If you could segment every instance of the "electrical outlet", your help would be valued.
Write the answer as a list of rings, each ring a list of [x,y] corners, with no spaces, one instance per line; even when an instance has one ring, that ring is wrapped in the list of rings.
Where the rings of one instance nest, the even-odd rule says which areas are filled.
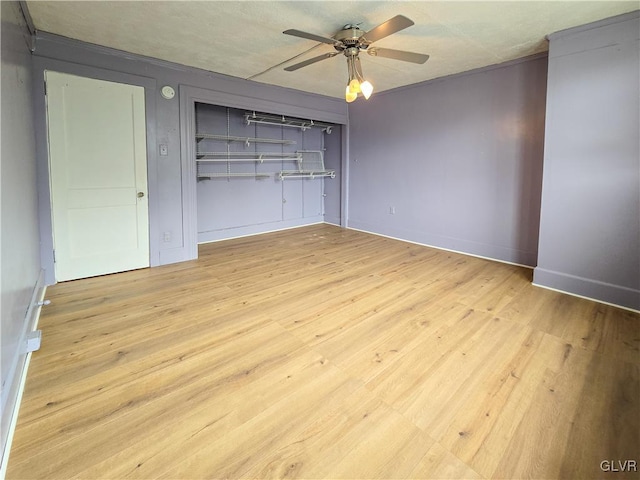
[[[167,231],[163,233],[163,240],[166,244],[167,243],[171,242],[171,232],[169,231]]]

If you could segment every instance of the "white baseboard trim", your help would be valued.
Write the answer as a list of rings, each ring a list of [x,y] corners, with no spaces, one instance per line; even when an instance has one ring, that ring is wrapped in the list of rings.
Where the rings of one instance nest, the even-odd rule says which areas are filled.
[[[601,303],[610,305],[636,312],[640,310],[640,290],[589,278],[542,268],[539,266],[534,269],[533,283],[537,286],[543,287]]]
[[[19,410],[26,382],[27,372],[32,354],[32,351],[26,355],[26,357],[23,370],[20,376],[20,383],[18,389],[16,400],[13,410],[11,413],[11,418],[4,450],[2,456],[2,461],[0,467],[0,480],[5,480],[9,457],[18,417]]]
[[[203,239],[198,241],[199,246],[201,244],[213,243],[228,240],[248,237],[281,231],[321,224],[327,222],[314,220],[308,223],[298,223],[294,224],[271,229],[252,232],[232,234],[232,235],[219,238]]]
[[[445,251],[473,257],[495,262],[526,268],[532,270],[534,267],[527,265],[507,261],[499,259],[470,253],[462,251],[445,248],[415,241],[383,234],[358,228],[351,227],[347,227],[347,229],[357,231],[404,242],[431,248],[443,251]]]
[[[324,219],[324,223],[326,223],[332,225],[341,226],[341,222],[340,217],[336,217],[330,216],[325,215]]]
[[[640,313],[640,310],[638,310],[608,302],[594,298],[581,295],[567,291],[547,286],[532,282],[532,285],[537,287],[556,292],[572,296],[579,298],[596,302],[602,304],[618,308],[636,313]]]
[[[13,437],[17,423],[20,406],[27,376],[27,373],[32,353],[19,352],[14,362],[13,372],[10,377],[11,381],[11,385],[6,386],[11,391],[15,391],[15,395],[11,395],[15,398],[12,408],[2,412],[2,415],[10,415],[10,419],[6,430],[1,433],[7,437],[2,439],[4,447],[2,453],[2,457],[0,461],[0,480],[5,480]],[[43,301],[46,293],[46,286],[44,283],[44,270],[41,270],[32,294],[31,300],[26,313],[24,327],[20,339],[20,346],[26,346],[26,339],[28,334],[37,329],[41,310],[39,303]],[[25,355],[22,364],[19,358]]]

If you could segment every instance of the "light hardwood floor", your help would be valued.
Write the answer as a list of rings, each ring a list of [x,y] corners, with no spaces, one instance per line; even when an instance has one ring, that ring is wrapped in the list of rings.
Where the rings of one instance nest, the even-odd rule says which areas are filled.
[[[640,460],[640,315],[532,286],[530,270],[324,225],[318,225],[201,246],[197,261],[58,284],[47,291],[52,304],[44,309],[40,323],[43,334],[42,349],[33,355],[9,463],[8,478],[547,478],[639,478],[637,472],[602,473],[602,460]]]

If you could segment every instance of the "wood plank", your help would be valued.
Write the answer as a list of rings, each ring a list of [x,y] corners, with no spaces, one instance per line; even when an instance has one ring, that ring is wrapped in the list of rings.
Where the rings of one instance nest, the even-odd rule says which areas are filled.
[[[640,314],[531,286],[530,270],[326,225],[313,226],[201,245],[199,260],[64,283],[50,287],[47,296],[53,302],[42,313],[43,345],[32,357],[6,478],[599,478],[601,460],[634,460],[640,443]],[[638,478],[635,472],[619,472],[615,478]]]

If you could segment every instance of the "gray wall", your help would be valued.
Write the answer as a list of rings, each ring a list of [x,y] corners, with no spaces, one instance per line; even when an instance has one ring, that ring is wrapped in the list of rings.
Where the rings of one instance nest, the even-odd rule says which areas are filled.
[[[2,386],[1,403],[1,446],[4,451],[8,430],[26,355],[23,350],[23,341],[30,326],[30,305],[38,283],[40,268],[39,258],[35,150],[34,145],[31,88],[32,64],[28,45],[30,36],[24,24],[17,2],[0,2],[1,30],[1,96],[2,100],[1,123],[1,233],[1,257],[1,357],[0,362]]]
[[[141,85],[145,87],[148,143],[150,231],[151,266],[191,259],[196,252],[197,230],[195,160],[184,154],[185,145],[181,145],[181,137],[186,132],[185,125],[191,121],[184,113],[190,111],[182,104],[187,100],[192,101],[198,95],[210,103],[240,108],[254,108],[260,111],[296,116],[334,123],[346,124],[347,108],[342,100],[276,87],[217,74],[84,43],[45,33],[38,33],[34,56],[34,92],[38,171],[38,181],[42,263],[46,270],[48,283],[54,282],[47,157],[44,88],[42,81],[44,70],[53,70],[111,81]],[[160,90],[163,85],[170,85],[180,93],[170,101],[161,97]],[[168,146],[168,156],[157,155],[160,143]]]
[[[350,127],[349,202],[348,226],[355,228],[439,247],[510,262],[532,266],[536,264],[542,170],[547,56],[529,59],[449,77],[374,95],[369,101],[359,100],[349,106]]]
[[[346,152],[342,153],[342,148],[344,137],[342,128],[333,128],[331,134],[324,136],[324,145],[326,150],[325,159],[325,168],[335,171],[335,179],[324,179],[324,221],[336,225],[346,225],[346,219],[342,212],[345,206],[343,200],[342,188],[344,186],[345,177],[343,174],[343,162],[346,162]]]
[[[640,82],[639,47],[640,25],[639,14],[635,13],[552,35],[550,41],[546,134],[538,267],[534,271],[534,283],[615,304],[640,310],[640,158],[639,115]]]

